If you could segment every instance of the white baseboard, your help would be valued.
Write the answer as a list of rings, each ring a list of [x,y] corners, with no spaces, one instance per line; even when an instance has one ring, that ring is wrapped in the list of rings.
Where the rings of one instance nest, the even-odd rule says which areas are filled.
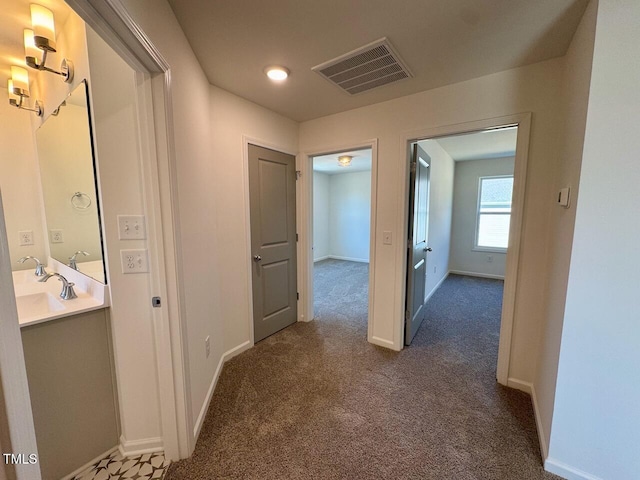
[[[426,297],[424,303],[426,303],[444,282],[448,277],[450,273],[449,270],[443,277],[436,285]]]
[[[131,457],[148,453],[152,453],[160,451],[163,451],[163,441],[161,437],[157,437],[131,441],[127,441],[122,435],[120,438],[120,444],[118,447],[123,457]]]
[[[583,471],[570,466],[559,461],[549,457],[544,463],[545,470],[569,480],[603,480],[602,478],[595,476]]]
[[[542,462],[545,463],[548,457],[548,446],[546,442],[546,435],[543,427],[539,410],[537,398],[534,385],[532,383],[509,377],[507,381],[507,386],[527,393],[531,396],[533,407],[536,426],[539,442],[541,452]]]
[[[316,259],[314,259],[314,263],[325,260],[331,258],[331,256],[327,255],[320,257]]]
[[[232,358],[236,356],[253,347],[252,341],[248,340],[247,341],[231,349],[223,354],[223,362],[227,362]]]
[[[507,379],[507,386],[518,390],[522,391],[531,395],[533,386],[532,383],[513,378],[512,376]]]
[[[194,446],[197,441],[207,412],[220,374],[225,360],[224,359],[226,354],[223,354],[220,359],[217,366],[213,377],[211,382],[205,399],[195,423],[193,432],[194,440]]]
[[[373,336],[369,339],[370,343],[386,348],[394,350],[398,350],[395,347],[393,342],[388,340]]]
[[[207,393],[206,399],[196,420],[193,433],[194,437],[194,441],[197,441],[207,412],[224,363],[236,356],[252,347],[253,343],[249,340],[224,353],[220,359],[216,369]]]
[[[69,480],[73,478],[86,470],[95,464],[99,461],[108,456],[115,451],[119,449],[119,446],[115,446],[110,449],[91,460],[85,464],[64,477],[59,480]]]
[[[476,272],[471,272],[455,270],[450,270],[449,272],[450,274],[454,274],[468,276],[484,278],[504,280],[504,275],[500,275],[488,274]]]
[[[545,463],[548,457],[548,450],[547,439],[543,425],[539,409],[535,387],[532,383],[531,388],[531,395],[534,412],[534,416],[536,424],[540,447],[543,464]]]
[[[350,261],[354,262],[365,263],[369,263],[369,259],[365,259],[349,257],[330,255],[327,258],[338,260]]]

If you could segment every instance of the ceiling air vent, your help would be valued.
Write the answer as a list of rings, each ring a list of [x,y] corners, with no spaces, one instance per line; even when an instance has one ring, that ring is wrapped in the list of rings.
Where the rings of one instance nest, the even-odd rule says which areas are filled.
[[[413,76],[385,37],[374,42],[312,68],[316,72],[351,95],[359,94],[378,87],[409,78]]]

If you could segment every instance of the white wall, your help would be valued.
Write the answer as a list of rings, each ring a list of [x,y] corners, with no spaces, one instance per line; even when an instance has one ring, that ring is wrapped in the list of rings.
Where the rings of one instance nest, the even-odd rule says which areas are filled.
[[[405,255],[402,227],[405,198],[401,193],[405,187],[405,178],[399,178],[407,159],[406,146],[398,139],[431,128],[528,111],[533,113],[524,210],[524,220],[509,377],[528,382],[533,381],[539,334],[539,326],[544,315],[544,291],[539,287],[546,281],[546,265],[540,258],[545,256],[549,209],[553,207],[552,179],[560,141],[559,129],[562,123],[560,95],[563,67],[562,58],[540,63],[491,75],[302,123],[300,127],[300,151],[315,152],[324,145],[342,145],[357,144],[373,138],[378,138],[378,202],[376,230],[376,258],[373,336],[401,349],[401,329],[397,328],[401,320],[403,299],[401,293],[403,262]],[[382,233],[385,229],[393,232],[394,244],[390,246],[382,244]]]
[[[555,167],[553,186],[555,192],[566,186],[571,187],[571,206],[567,209],[556,206],[550,207],[546,283],[547,313],[542,324],[542,331],[534,387],[534,399],[544,458],[547,455],[552,422],[557,370],[572,243],[581,164],[590,84],[597,9],[597,0],[592,0],[588,6],[578,27],[564,60],[563,85],[563,106],[566,118],[559,159]],[[555,196],[546,201],[550,204],[555,201]]]
[[[369,262],[370,234],[371,173],[371,171],[342,173],[329,176],[329,255],[338,259],[365,262]]]
[[[331,176],[323,173],[313,171],[313,245],[314,261],[324,259],[330,255],[329,240],[329,183]]]
[[[334,258],[353,261],[369,262],[370,232],[371,182],[371,171],[334,174],[330,175],[313,171],[313,222],[314,260],[321,260],[327,258]]]
[[[640,419],[638,408],[640,404],[640,314],[640,257],[638,253],[640,192],[638,188],[640,139],[637,129],[640,118],[640,68],[635,47],[640,41],[640,4],[635,0],[599,0],[590,91],[574,233],[559,361],[549,456],[546,466],[557,471],[574,470],[573,478],[635,479],[640,471],[639,439]]]
[[[455,163],[455,178],[453,212],[453,224],[451,240],[451,252],[450,269],[454,271],[504,278],[506,259],[506,253],[474,251],[476,230],[479,178],[484,176],[513,175],[514,169],[514,157],[465,161],[460,161]],[[488,256],[492,259],[491,263],[486,260]]]
[[[289,153],[297,153],[298,123],[284,117],[214,86],[210,86],[211,100],[211,124],[209,134],[211,141],[212,161],[215,176],[210,181],[217,186],[213,190],[216,202],[218,255],[216,270],[219,280],[221,300],[220,312],[224,322],[224,351],[229,352],[237,347],[250,346],[250,324],[252,320],[250,278],[250,258],[247,165],[244,157],[243,136],[271,148]],[[203,194],[211,194],[211,184],[203,186]]]
[[[434,140],[419,141],[421,148],[431,157],[430,169],[429,211],[428,232],[428,246],[432,248],[432,252],[427,252],[427,264],[425,290],[425,298],[431,297],[436,288],[445,277],[450,269],[450,240],[452,224],[454,177],[454,161],[444,149]]]

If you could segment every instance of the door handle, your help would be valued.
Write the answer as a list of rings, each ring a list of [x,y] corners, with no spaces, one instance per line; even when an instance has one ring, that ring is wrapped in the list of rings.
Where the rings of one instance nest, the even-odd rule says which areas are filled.
[[[432,252],[432,248],[430,247],[425,247],[423,250],[426,252]]]
[[[262,257],[260,255],[256,255],[252,258],[254,258],[254,261],[258,262],[262,260]]]

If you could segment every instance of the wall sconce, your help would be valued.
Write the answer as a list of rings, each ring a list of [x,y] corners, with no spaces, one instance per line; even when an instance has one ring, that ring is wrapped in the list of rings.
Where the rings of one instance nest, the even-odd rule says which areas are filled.
[[[62,76],[66,83],[71,83],[73,79],[73,63],[69,60],[63,58],[59,72],[45,66],[48,52],[56,52],[54,17],[52,12],[43,6],[35,4],[31,4],[31,17],[33,30],[29,29],[24,30],[25,59],[28,66],[38,70],[50,72]],[[39,58],[42,51],[42,58]]]
[[[347,167],[351,165],[351,163],[353,156],[347,155],[342,155],[344,156],[339,156],[338,161],[339,166],[343,167]]]
[[[35,101],[35,108],[30,108],[24,104],[24,99],[29,97],[29,82],[28,71],[22,67],[11,66],[11,77],[8,81],[8,87],[9,103],[18,108],[34,112],[35,112],[37,116],[43,116],[43,107],[40,101]]]

